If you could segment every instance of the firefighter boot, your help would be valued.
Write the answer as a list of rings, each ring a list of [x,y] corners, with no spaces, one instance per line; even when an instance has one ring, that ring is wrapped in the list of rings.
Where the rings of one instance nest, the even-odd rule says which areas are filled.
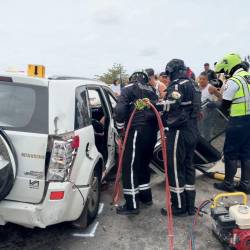
[[[116,210],[117,214],[122,215],[134,215],[139,214],[139,210],[138,208],[134,209],[128,208],[126,204],[125,202],[125,204],[117,207]]]
[[[238,191],[245,192],[243,193],[250,194],[250,160],[242,160],[241,163],[241,179],[239,185],[236,185],[235,189]]]
[[[180,217],[185,217],[189,214],[187,214],[187,210],[185,209],[172,207],[172,212],[173,216]],[[161,210],[161,214],[164,216],[168,215],[167,214],[167,210],[166,208],[162,208]]]
[[[225,177],[223,182],[219,183],[214,183],[214,187],[217,189],[228,192],[233,192],[235,191],[234,184],[234,177],[237,171],[237,160],[233,160],[225,159]]]
[[[190,191],[186,190],[185,192],[186,198],[186,203],[187,211],[190,216],[195,215],[196,211],[195,204],[196,191],[194,190]]]

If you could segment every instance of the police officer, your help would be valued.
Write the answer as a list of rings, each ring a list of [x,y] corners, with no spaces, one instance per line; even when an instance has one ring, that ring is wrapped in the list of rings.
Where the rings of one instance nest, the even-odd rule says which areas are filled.
[[[200,110],[201,102],[201,95],[197,84],[192,79],[187,77],[186,71],[187,69],[183,60],[177,59],[173,59],[166,65],[166,72],[171,81],[167,89],[167,94],[164,102],[157,106],[164,107],[163,120],[167,129],[167,144],[168,170],[172,203],[172,210],[174,215],[177,216],[193,215],[195,212],[195,198],[196,194],[195,187],[195,169],[192,164],[193,157],[199,135],[197,121]],[[162,208],[162,214],[166,215],[166,210]]]
[[[250,74],[246,71],[244,63],[239,55],[234,53],[225,55],[223,59],[218,63],[216,65],[215,69],[216,73],[224,73],[229,78],[224,88],[223,99],[220,108],[225,112],[229,110],[229,115],[230,117],[228,127],[226,131],[226,137],[224,147],[225,169],[225,180],[221,183],[215,183],[214,185],[217,189],[231,192],[235,190],[234,181],[233,183],[234,177],[237,171],[237,161],[241,161],[241,179],[239,184],[236,189],[250,194]]]
[[[145,105],[145,107],[139,107],[133,120],[128,136],[127,142],[124,153],[122,177],[124,197],[126,201],[124,205],[117,208],[117,214],[135,214],[139,213],[139,201],[147,205],[152,205],[152,197],[150,183],[150,172],[149,165],[157,138],[157,121],[155,115],[152,110]],[[115,110],[115,117],[117,128],[120,133],[122,129],[126,127],[130,116],[136,105],[138,106],[138,101],[144,98],[148,98],[151,102],[157,104],[158,98],[153,87],[149,83],[149,79],[146,72],[135,72],[130,78],[130,84],[123,88],[119,97]]]

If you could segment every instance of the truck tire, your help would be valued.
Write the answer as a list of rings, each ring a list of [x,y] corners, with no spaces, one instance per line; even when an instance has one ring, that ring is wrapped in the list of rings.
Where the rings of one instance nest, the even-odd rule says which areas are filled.
[[[17,170],[17,160],[15,151],[13,146],[10,141],[10,140],[4,131],[0,129],[0,201],[2,200],[8,195],[12,188],[14,184],[16,176]]]
[[[101,190],[101,169],[97,166],[94,171],[94,174],[91,181],[91,187],[86,206],[87,206],[87,225],[89,225],[93,222],[96,217],[97,216],[99,207]]]
[[[70,224],[75,228],[80,229],[84,229],[93,222],[96,217],[98,213],[99,205],[100,201],[101,185],[101,170],[99,165],[97,165],[95,169],[90,183],[91,187],[91,189],[85,205],[81,214],[79,218],[75,221]]]

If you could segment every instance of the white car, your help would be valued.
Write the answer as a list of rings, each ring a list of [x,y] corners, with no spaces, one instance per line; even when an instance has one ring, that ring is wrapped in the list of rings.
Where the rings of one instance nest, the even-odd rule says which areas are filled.
[[[116,156],[115,129],[112,114],[116,100],[110,88],[100,82],[84,78],[64,77],[40,78],[8,73],[0,76],[0,225],[4,225],[9,222],[32,228],[37,227],[44,228],[50,225],[68,221],[76,221],[77,226],[87,226],[97,215],[100,197],[100,190],[101,180],[116,163]]]

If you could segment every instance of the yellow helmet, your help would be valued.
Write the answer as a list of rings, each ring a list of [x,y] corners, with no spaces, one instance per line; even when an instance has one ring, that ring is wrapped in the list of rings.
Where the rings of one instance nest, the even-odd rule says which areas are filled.
[[[217,73],[221,73],[230,74],[230,73],[234,67],[242,63],[242,60],[239,54],[233,53],[232,53],[224,56],[222,60],[220,62],[216,63],[215,68],[215,72]]]

